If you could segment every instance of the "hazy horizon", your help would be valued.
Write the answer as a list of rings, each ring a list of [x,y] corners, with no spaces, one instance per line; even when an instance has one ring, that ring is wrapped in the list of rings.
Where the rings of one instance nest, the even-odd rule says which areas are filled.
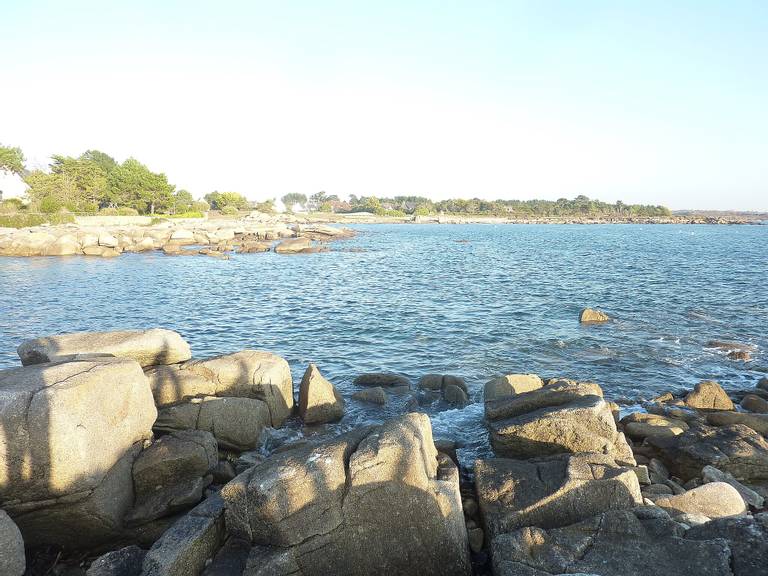
[[[768,211],[768,78],[762,73],[768,52],[768,5],[758,2],[704,3],[503,2],[475,3],[395,2],[367,7],[349,2],[247,2],[153,3],[142,0],[121,6],[79,1],[67,3],[9,1],[0,24],[0,45],[9,57],[3,71],[1,144],[22,147],[31,168],[46,164],[51,154],[78,155],[87,149],[100,149],[121,161],[131,155],[199,197],[213,190],[239,191],[251,199],[266,199],[290,192],[350,195],[555,199],[583,194],[602,201],[665,205],[672,209]]]

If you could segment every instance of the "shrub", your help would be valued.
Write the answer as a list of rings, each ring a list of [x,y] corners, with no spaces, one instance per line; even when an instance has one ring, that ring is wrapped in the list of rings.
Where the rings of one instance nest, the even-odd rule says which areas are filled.
[[[54,197],[50,196],[45,196],[41,201],[39,207],[40,211],[46,214],[54,214],[60,211],[64,206],[59,200]]]
[[[70,214],[49,214],[29,213],[20,212],[15,214],[4,215],[0,214],[0,227],[21,228],[36,226],[47,223],[54,224],[62,224],[74,222],[74,217]]]
[[[169,218],[204,218],[204,213],[197,211],[186,211],[188,212],[179,213],[166,216]]]
[[[167,221],[167,218],[161,217],[153,217],[150,222],[149,225],[151,226],[159,224]]]
[[[210,211],[210,205],[206,201],[200,200],[201,201],[196,201],[191,204],[190,209],[191,211],[204,213]]]
[[[115,216],[119,215],[118,209],[116,208],[111,207],[107,207],[99,210],[99,215],[104,216]]]
[[[128,207],[122,207],[117,209],[117,214],[121,216],[137,216],[140,214],[139,213],[136,209]]]
[[[225,205],[221,210],[221,214],[229,216],[235,215],[239,215],[239,211],[235,206],[231,205]]]

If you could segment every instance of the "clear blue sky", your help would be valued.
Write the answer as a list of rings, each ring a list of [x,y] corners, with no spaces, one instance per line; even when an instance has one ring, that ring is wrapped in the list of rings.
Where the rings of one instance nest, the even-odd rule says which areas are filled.
[[[0,81],[0,143],[22,146],[32,165],[43,164],[50,153],[78,154],[87,148],[100,148],[121,160],[132,155],[199,196],[213,189],[240,191],[253,198],[273,197],[290,191],[445,197],[559,198],[584,194],[609,201],[663,203],[673,208],[768,209],[768,2],[722,1],[653,2],[525,1],[428,2],[276,1],[232,2],[150,1],[112,2],[0,0],[0,47],[5,56]]]

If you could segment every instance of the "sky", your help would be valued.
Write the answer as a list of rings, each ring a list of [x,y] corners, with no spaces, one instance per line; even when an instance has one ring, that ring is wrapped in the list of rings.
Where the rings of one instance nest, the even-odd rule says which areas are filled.
[[[255,200],[277,197],[289,192],[356,195],[552,199],[582,194],[610,202],[662,204],[674,208],[768,210],[768,2],[731,0],[645,1],[450,1],[179,1],[133,0],[129,2],[0,0],[0,144],[23,147],[30,168],[45,167],[51,154],[78,155],[87,149],[102,149],[120,161],[133,156],[199,197],[213,190],[236,190]]]

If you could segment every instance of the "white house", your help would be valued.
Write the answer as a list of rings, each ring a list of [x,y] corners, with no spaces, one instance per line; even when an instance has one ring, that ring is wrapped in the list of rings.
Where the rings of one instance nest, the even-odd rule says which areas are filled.
[[[0,201],[11,198],[24,198],[27,186],[19,176],[17,175],[0,171]]]

